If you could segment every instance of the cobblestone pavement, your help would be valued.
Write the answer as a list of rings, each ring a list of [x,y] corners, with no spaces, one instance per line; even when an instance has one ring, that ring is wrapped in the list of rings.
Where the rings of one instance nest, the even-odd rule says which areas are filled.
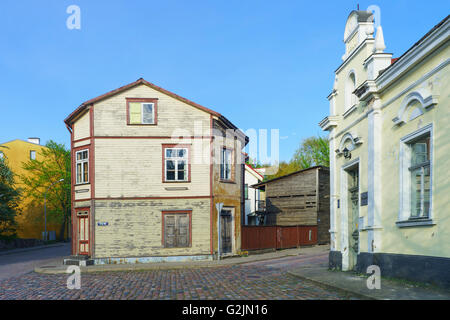
[[[81,290],[70,290],[66,288],[67,276],[62,274],[57,275],[30,273],[22,276],[0,281],[0,299],[238,299],[351,299],[352,297],[325,289],[290,275],[285,272],[294,267],[311,263],[323,263],[327,255],[319,255],[312,257],[287,257],[273,260],[256,262],[240,265],[210,268],[119,272],[105,272],[81,274]]]

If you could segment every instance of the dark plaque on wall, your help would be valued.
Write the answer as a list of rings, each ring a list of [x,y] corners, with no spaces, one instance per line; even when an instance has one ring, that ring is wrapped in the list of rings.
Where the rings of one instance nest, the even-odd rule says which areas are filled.
[[[368,204],[368,192],[365,192],[361,193],[361,206],[367,206]]]

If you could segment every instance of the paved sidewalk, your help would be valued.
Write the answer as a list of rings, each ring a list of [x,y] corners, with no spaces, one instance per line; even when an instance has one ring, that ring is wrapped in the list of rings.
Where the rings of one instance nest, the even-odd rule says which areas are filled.
[[[13,249],[4,250],[0,251],[0,256],[13,254],[31,251],[36,250],[44,249],[49,248],[64,246],[68,242],[59,242],[57,243],[45,245],[36,246],[23,248]]]
[[[7,279],[14,277],[20,276],[33,271],[35,267],[47,264],[61,264],[64,256],[70,255],[70,243],[61,243],[61,244],[38,246],[30,248],[24,248],[11,250],[6,254],[0,255],[0,280]]]
[[[326,266],[312,266],[306,266],[289,271],[288,273],[304,280],[308,280],[323,287],[329,288],[337,291],[351,293],[364,299],[387,300],[450,300],[450,290],[441,289],[434,286],[422,284],[413,284],[415,283],[400,280],[381,278],[381,289],[367,289],[367,276],[357,274],[353,272],[332,271]]]
[[[216,260],[199,261],[179,262],[164,262],[152,263],[130,264],[117,264],[97,265],[82,267],[80,269],[82,273],[120,271],[136,271],[155,270],[178,269],[184,269],[210,267],[217,267],[244,264],[260,261],[276,259],[289,256],[308,255],[314,256],[315,255],[329,251],[329,246],[315,246],[313,247],[298,248],[281,250],[262,254],[252,254],[246,257],[228,257],[218,261]],[[50,274],[57,274],[66,273],[67,267],[66,265],[43,265],[35,268],[35,272]]]

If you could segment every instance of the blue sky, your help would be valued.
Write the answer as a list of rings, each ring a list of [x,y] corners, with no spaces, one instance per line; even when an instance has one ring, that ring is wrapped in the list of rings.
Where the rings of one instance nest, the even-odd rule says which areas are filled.
[[[331,91],[335,69],[339,66],[344,49],[342,40],[346,20],[351,10],[356,9],[357,1],[256,1],[252,0],[228,1],[212,0],[144,1],[43,0],[39,1],[1,0],[0,12],[0,142],[37,136],[44,144],[49,138],[69,146],[70,136],[62,120],[84,101],[136,80],[141,77],[162,87],[221,113],[242,129],[280,129],[280,160],[289,160],[303,138],[323,133],[317,123],[328,114],[328,102],[326,97]],[[387,51],[398,57],[449,13],[450,1],[398,1],[359,1],[360,8],[365,9],[372,4],[379,5]],[[69,30],[66,26],[66,8],[73,3],[81,8],[81,30]]]

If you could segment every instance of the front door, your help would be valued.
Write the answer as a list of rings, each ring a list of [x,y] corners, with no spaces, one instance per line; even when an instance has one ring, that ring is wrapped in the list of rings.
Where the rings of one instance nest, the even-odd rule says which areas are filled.
[[[358,228],[359,210],[359,179],[358,170],[357,168],[349,172],[349,186],[348,190],[349,196],[349,229],[350,261],[350,266],[351,270],[356,265],[357,257],[359,249],[359,232]]]
[[[221,228],[221,252],[225,254],[227,253],[231,253],[232,251],[232,215],[230,210],[222,210],[221,215],[221,219],[220,224]]]
[[[88,255],[89,253],[89,216],[87,211],[80,211],[77,213],[78,221],[78,253],[81,255]]]

